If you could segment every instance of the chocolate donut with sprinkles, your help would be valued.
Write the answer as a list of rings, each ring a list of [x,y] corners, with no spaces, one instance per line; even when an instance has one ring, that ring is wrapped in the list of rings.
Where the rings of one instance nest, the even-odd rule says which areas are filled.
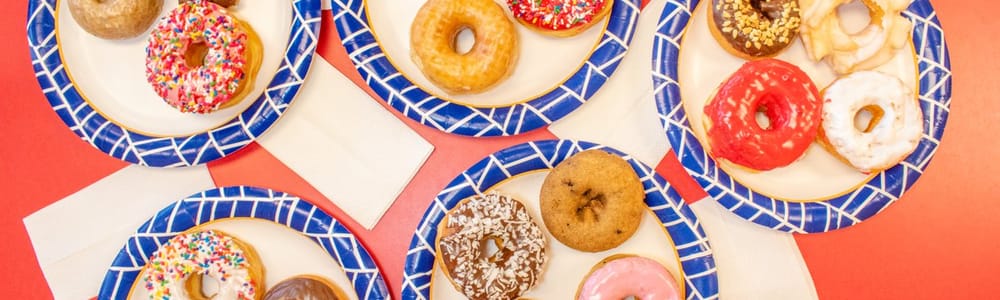
[[[544,34],[557,37],[569,37],[574,36],[586,30],[603,19],[610,13],[614,0],[507,0],[508,5],[513,15],[522,25]]]
[[[491,300],[516,299],[536,285],[539,281],[547,259],[545,254],[546,238],[540,226],[536,224],[525,206],[517,200],[495,193],[471,197],[461,201],[447,213],[438,226],[437,255],[445,273],[457,290],[472,300]],[[489,255],[486,245],[489,240],[495,242],[497,250],[493,255]]]
[[[773,57],[788,47],[797,36],[801,22],[800,11],[798,0],[711,0],[711,11],[708,16],[710,30],[717,41],[727,52],[745,59],[752,59],[768,57]]]

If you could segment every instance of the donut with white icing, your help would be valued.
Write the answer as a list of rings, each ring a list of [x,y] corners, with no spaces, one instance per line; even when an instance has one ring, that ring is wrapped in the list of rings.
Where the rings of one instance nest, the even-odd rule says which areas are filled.
[[[204,295],[201,288],[202,276],[209,276],[219,283],[217,292],[212,299],[258,300],[263,296],[264,280],[262,266],[256,253],[250,246],[225,233],[215,230],[206,230],[182,233],[175,236],[154,252],[141,273],[146,288],[151,299],[209,299],[208,295]]]
[[[546,239],[542,230],[534,221],[524,205],[515,199],[495,193],[463,199],[448,212],[439,225],[437,242],[438,260],[455,288],[469,298],[474,300],[483,299],[515,299],[536,285],[542,273],[547,259],[545,253]],[[496,253],[487,257],[486,242],[493,239],[498,249]]]
[[[818,140],[830,152],[862,172],[868,173],[875,172],[894,166],[915,150],[921,138],[923,130],[922,122],[923,118],[922,110],[912,90],[905,85],[900,79],[877,71],[861,71],[840,78],[823,91],[823,118]],[[872,119],[864,129],[860,130],[855,126],[855,117],[862,109],[871,112]]]

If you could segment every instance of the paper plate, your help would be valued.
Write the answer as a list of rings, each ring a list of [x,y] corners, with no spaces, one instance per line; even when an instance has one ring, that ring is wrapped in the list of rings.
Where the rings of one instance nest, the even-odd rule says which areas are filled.
[[[808,194],[810,189],[819,190],[830,188],[840,177],[829,175],[829,182],[818,179],[811,183],[791,183],[802,178],[784,167],[782,176],[766,186],[771,191],[763,192],[761,183],[752,188],[740,182],[747,179],[726,172],[707,154],[690,126],[691,116],[687,115],[682,98],[683,91],[701,83],[686,83],[681,77],[679,57],[685,57],[681,46],[686,40],[685,34],[702,30],[691,26],[709,26],[705,23],[692,21],[692,12],[701,11],[698,7],[699,1],[682,1],[668,0],[661,17],[654,41],[652,64],[657,107],[668,139],[685,168],[708,193],[726,208],[741,217],[763,226],[784,232],[807,233],[824,232],[855,225],[879,213],[899,199],[918,179],[934,155],[941,139],[948,116],[951,97],[951,79],[950,62],[941,27],[933,9],[927,0],[917,0],[902,14],[914,23],[912,34],[914,57],[911,61],[904,51],[894,61],[912,62],[913,78],[902,79],[915,87],[924,115],[923,136],[915,151],[900,164],[877,174],[864,175],[831,158],[825,160],[833,163],[809,165],[820,179],[828,168],[846,168],[858,175],[837,184],[836,191],[826,192],[824,196],[803,196],[803,199],[777,195],[784,192]],[[800,45],[794,45],[778,57],[806,57]],[[719,71],[703,65],[697,72],[712,74]],[[816,80],[812,65],[799,65]],[[717,81],[710,83],[713,88],[728,75],[718,75]],[[793,165],[809,160],[808,151],[806,157]],[[713,41],[711,47],[719,48]],[[824,85],[817,80],[820,89]],[[700,90],[708,89],[701,85]]]

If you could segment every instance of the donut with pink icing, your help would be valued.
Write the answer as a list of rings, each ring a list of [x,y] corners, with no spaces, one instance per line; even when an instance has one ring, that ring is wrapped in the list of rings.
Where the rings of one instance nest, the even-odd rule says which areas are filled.
[[[195,0],[182,3],[159,22],[150,35],[146,49],[145,73],[155,92],[169,104],[183,112],[207,113],[232,104],[245,95],[260,64],[260,40],[249,26],[229,14],[223,6],[207,1]]]
[[[640,300],[681,300],[680,290],[673,276],[659,263],[651,259],[639,256],[627,255],[614,255],[598,263],[592,270],[578,290],[576,299],[581,300],[624,299],[631,297]]]

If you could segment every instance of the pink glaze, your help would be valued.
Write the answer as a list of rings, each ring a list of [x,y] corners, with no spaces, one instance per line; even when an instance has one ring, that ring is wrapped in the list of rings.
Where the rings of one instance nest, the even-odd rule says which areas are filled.
[[[632,256],[611,260],[598,269],[592,272],[580,289],[578,300],[624,299],[631,296],[641,300],[676,300],[681,299],[679,289],[671,273],[656,261],[644,257]]]

